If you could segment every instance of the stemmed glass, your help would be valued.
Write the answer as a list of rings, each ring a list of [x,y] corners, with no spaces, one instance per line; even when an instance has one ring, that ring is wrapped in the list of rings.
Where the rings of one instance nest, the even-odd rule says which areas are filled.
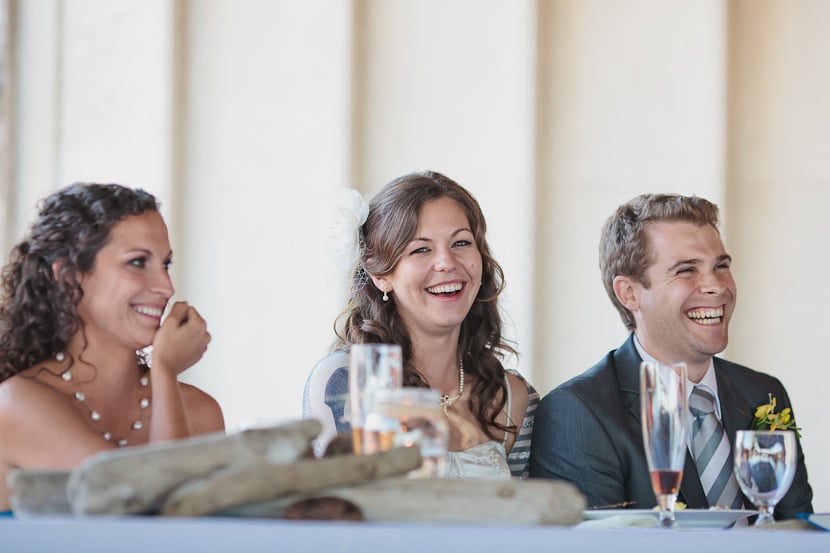
[[[745,496],[761,511],[754,525],[762,525],[774,523],[774,507],[787,492],[792,483],[796,468],[796,453],[797,449],[795,432],[788,430],[765,431],[737,430],[734,454],[734,471],[739,485]]]
[[[657,499],[659,510],[659,519],[658,526],[668,528],[677,528],[674,510],[676,499],[683,473],[686,454],[688,426],[688,401],[686,393],[687,369],[685,363],[665,364],[644,361],[641,365],[641,418],[644,446],[653,488]]]

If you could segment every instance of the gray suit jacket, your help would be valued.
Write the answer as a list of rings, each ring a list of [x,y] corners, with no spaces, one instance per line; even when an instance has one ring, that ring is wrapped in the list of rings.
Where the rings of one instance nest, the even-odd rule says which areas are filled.
[[[632,508],[650,508],[657,504],[650,481],[644,450],[640,420],[639,366],[641,359],[635,348],[632,335],[619,349],[611,351],[604,359],[582,374],[560,385],[542,399],[536,412],[530,460],[530,476],[563,479],[573,482],[586,495],[589,506],[611,505],[633,500]],[[777,398],[777,412],[792,405],[779,379],[715,357],[714,362],[724,427],[733,445],[736,429],[750,429],[756,407],[769,402],[768,393]],[[809,485],[800,442],[797,469],[791,488],[776,508],[776,518],[791,518],[800,512],[812,512],[812,491]],[[709,508],[693,459],[688,452],[678,500],[686,503],[689,508]],[[745,505],[752,504],[744,498]]]

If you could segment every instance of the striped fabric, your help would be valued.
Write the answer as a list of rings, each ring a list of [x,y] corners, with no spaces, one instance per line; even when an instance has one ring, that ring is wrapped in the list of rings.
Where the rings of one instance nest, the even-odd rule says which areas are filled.
[[[528,405],[522,422],[519,428],[519,432],[508,455],[508,463],[513,477],[523,478],[527,478],[529,474],[529,462],[531,443],[531,439],[536,409],[539,402],[539,395],[533,386],[522,377],[519,373],[512,369],[508,369],[509,372],[517,376],[527,385],[528,391]]]
[[[700,385],[694,387],[689,400],[689,410],[694,419],[692,425],[692,452],[709,505],[734,508],[740,508],[741,502],[737,482],[733,473],[733,462],[728,438],[714,412],[714,395],[708,387]]]

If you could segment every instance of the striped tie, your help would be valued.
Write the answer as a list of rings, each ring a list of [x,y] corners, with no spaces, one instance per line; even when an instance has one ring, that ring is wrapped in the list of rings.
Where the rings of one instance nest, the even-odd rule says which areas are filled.
[[[714,412],[714,394],[707,386],[694,386],[689,401],[689,408],[693,418],[692,427],[692,452],[702,485],[710,507],[719,506],[723,507],[740,508],[742,504],[737,483],[733,473],[733,463],[729,441],[720,422]]]

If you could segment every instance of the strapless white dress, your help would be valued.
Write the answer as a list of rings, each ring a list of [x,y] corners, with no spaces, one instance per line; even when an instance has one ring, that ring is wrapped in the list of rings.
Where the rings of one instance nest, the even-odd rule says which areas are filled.
[[[463,451],[448,451],[446,477],[457,479],[511,479],[511,472],[507,460],[506,444],[509,435],[506,431],[503,442],[489,441],[477,444]],[[506,410],[509,422],[512,409],[512,395],[509,383],[505,375],[507,386],[507,395]]]
[[[446,477],[458,479],[508,479],[512,476],[507,461],[507,454],[503,444],[495,441],[488,441],[471,447],[463,451],[455,452],[448,452]]]

